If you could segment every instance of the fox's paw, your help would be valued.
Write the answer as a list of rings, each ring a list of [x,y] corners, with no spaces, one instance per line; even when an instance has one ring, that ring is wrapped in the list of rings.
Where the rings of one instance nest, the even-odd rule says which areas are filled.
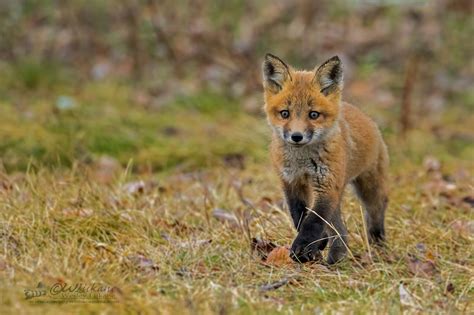
[[[347,248],[344,246],[333,245],[330,249],[328,255],[327,259],[327,263],[330,265],[334,264],[340,261],[346,256],[347,252]]]
[[[291,248],[290,257],[295,261],[301,263],[305,263],[311,261],[322,261],[322,256],[320,250],[321,245],[319,241],[309,241],[306,239],[298,236],[294,241]]]

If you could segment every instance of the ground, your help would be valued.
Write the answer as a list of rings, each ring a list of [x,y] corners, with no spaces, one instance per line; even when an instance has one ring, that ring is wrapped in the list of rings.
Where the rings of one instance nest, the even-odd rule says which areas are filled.
[[[436,127],[420,125],[403,137],[397,131],[393,113],[384,113],[384,109],[360,105],[381,124],[391,155],[390,198],[386,222],[388,243],[384,250],[367,246],[360,205],[349,189],[345,196],[343,212],[350,234],[349,241],[350,255],[337,265],[271,263],[263,261],[261,252],[252,248],[252,239],[257,237],[261,245],[289,246],[295,235],[277,178],[269,164],[267,149],[270,134],[264,116],[244,113],[237,102],[206,93],[196,97],[184,98],[159,110],[130,105],[134,97],[128,86],[112,83],[94,83],[78,89],[60,87],[61,94],[16,96],[14,102],[7,98],[0,105],[0,130],[3,167],[0,171],[0,276],[1,313],[164,313],[330,313],[335,311],[353,313],[472,313],[474,265],[473,254],[473,147],[469,137],[472,118],[456,106],[439,119]],[[107,289],[106,299],[77,303],[77,291],[53,304],[52,286],[79,285],[90,286],[95,283]],[[41,290],[47,290],[46,296],[30,297]]]

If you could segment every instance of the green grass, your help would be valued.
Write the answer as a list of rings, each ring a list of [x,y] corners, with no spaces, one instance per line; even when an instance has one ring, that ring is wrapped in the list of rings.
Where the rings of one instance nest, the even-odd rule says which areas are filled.
[[[12,97],[18,101],[17,105],[5,99],[0,105],[0,151],[4,168],[0,173],[0,292],[2,313],[197,313],[356,313],[472,313],[473,285],[472,208],[461,199],[472,195],[473,145],[456,134],[468,134],[472,119],[459,110],[440,118],[443,137],[434,136],[423,123],[403,140],[397,136],[395,122],[382,127],[391,152],[391,181],[390,204],[387,216],[388,248],[383,252],[366,246],[359,203],[348,190],[343,207],[344,218],[350,231],[349,244],[352,255],[336,266],[311,265],[267,266],[250,249],[251,237],[257,236],[281,245],[290,245],[295,235],[276,176],[269,165],[267,149],[269,131],[264,118],[252,116],[240,111],[237,102],[211,93],[179,98],[156,109],[145,109],[134,103],[132,91],[123,84],[105,82],[84,85],[78,88],[56,87],[61,93],[45,93],[40,86],[36,91]],[[56,283],[96,283],[113,287],[115,303],[55,304],[33,304],[46,298],[25,299],[24,289],[35,289],[39,281],[48,287]],[[414,274],[409,262],[412,257],[435,263],[428,275]],[[222,208],[238,217],[239,225],[223,224],[211,215],[215,208]],[[261,292],[260,286],[293,276],[294,281],[275,290]],[[441,170],[429,173],[423,163],[430,155],[441,162]],[[55,102],[62,95],[73,98],[75,107],[59,110]],[[401,305],[399,290],[400,282],[412,297],[412,305]],[[233,166],[225,159],[233,154],[243,161],[243,168]],[[126,185],[142,180],[144,186],[136,191]],[[119,162],[111,166],[101,160],[104,155]]]
[[[262,159],[262,152],[258,150],[264,143],[266,129],[262,119],[252,117],[239,112],[235,103],[208,92],[194,97],[180,97],[173,104],[166,104],[164,111],[145,110],[135,105],[128,88],[124,85],[104,83],[84,86],[80,92],[68,94],[63,91],[60,95],[43,97],[39,91],[38,96],[25,100],[24,108],[16,107],[10,102],[0,102],[0,132],[2,159],[7,170],[16,169],[25,170],[31,161],[54,165],[70,166],[75,160],[86,161],[102,155],[114,156],[125,166],[132,158],[138,165],[148,165],[155,171],[178,165],[187,168],[213,165],[226,154],[235,154],[252,153],[249,158]],[[70,98],[74,105],[63,109],[58,105],[60,98]],[[247,132],[248,128],[253,128],[259,126],[251,133]]]

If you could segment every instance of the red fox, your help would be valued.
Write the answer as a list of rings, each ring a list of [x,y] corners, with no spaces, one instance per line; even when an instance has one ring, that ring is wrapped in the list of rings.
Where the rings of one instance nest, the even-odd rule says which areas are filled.
[[[343,81],[342,63],[336,55],[313,71],[299,71],[289,66],[279,58],[271,54],[266,54],[263,66],[263,77],[265,110],[269,124],[272,128],[271,159],[280,177],[291,216],[298,233],[292,245],[290,255],[294,261],[303,262],[321,259],[321,251],[330,243],[327,263],[332,264],[341,260],[347,253],[347,231],[342,219],[340,205],[346,184],[352,184],[364,207],[366,224],[369,238],[372,243],[382,244],[385,238],[384,219],[388,201],[387,194],[387,176],[389,160],[387,149],[377,126],[372,120],[356,107],[341,100]]]

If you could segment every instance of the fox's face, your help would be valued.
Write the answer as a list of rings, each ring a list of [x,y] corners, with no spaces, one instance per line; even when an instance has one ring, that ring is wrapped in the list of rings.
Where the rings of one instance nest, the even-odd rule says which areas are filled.
[[[269,123],[273,129],[286,143],[296,146],[302,146],[319,141],[332,130],[337,121],[340,105],[342,85],[342,66],[340,60],[337,56],[330,59],[314,71],[297,71],[285,64],[282,60],[275,56],[267,54],[263,66],[263,70],[265,97],[265,109]]]

